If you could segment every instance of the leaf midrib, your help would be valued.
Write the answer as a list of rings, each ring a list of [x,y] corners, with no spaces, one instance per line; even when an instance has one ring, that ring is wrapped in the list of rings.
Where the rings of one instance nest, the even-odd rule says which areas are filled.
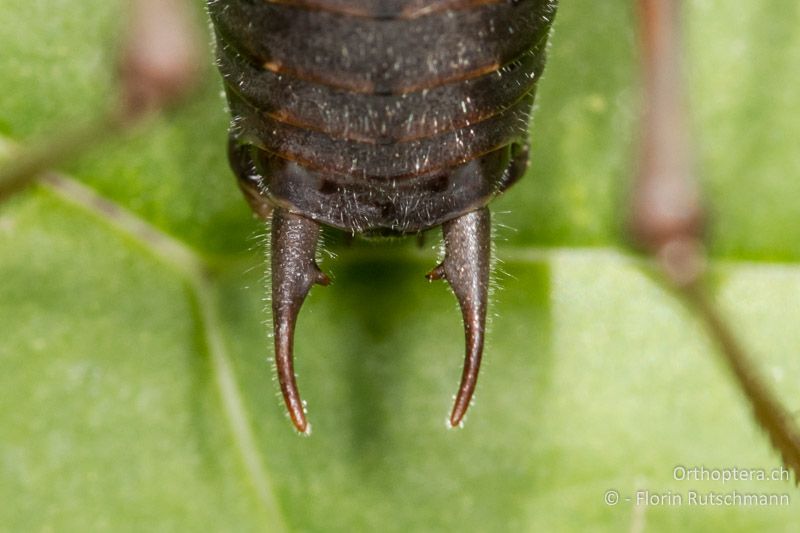
[[[286,518],[273,488],[273,482],[264,464],[237,378],[225,343],[222,325],[218,313],[218,274],[244,262],[252,262],[251,254],[245,257],[205,254],[178,238],[171,235],[76,179],[59,173],[51,173],[41,179],[41,185],[60,201],[91,215],[97,222],[134,241],[164,265],[177,273],[189,286],[200,317],[200,327],[210,356],[215,380],[226,419],[241,462],[248,476],[252,490],[264,510],[274,521],[273,526],[279,531],[287,531]],[[564,257],[589,257],[603,261],[620,261],[644,267],[650,264],[649,259],[612,247],[544,247],[499,245],[496,251],[502,262],[522,264],[541,263]],[[353,262],[372,259],[424,262],[431,262],[430,249],[402,247],[355,247],[336,261]],[[714,259],[713,267],[760,268],[797,270],[797,263],[781,263],[735,259]]]
[[[186,244],[165,233],[158,228],[76,180],[57,173],[51,173],[41,178],[41,184],[54,194],[60,200],[89,214],[113,230],[136,242],[160,262],[176,271],[188,285],[201,319],[199,326],[211,360],[211,366],[222,405],[222,409],[238,453],[258,501],[272,519],[271,526],[276,531],[287,531],[286,520],[273,490],[273,484],[262,460],[250,420],[224,339],[216,301],[217,285],[213,272],[202,255]]]

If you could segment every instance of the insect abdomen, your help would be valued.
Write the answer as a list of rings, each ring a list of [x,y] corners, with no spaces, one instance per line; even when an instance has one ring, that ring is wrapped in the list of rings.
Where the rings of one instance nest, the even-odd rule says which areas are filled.
[[[211,1],[210,10],[218,35],[220,63],[233,116],[234,159],[253,189],[273,203],[323,223],[355,232],[413,232],[430,228],[483,205],[519,177],[525,165],[527,126],[536,84],[543,67],[547,34],[555,12],[555,0],[524,0],[517,2],[450,1],[302,0],[288,4],[260,1]]]

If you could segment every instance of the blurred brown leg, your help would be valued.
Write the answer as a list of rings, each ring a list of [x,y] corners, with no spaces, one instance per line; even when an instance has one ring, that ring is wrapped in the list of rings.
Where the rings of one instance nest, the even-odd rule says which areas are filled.
[[[796,481],[800,475],[800,434],[791,415],[775,397],[725,322],[702,284],[706,261],[701,239],[703,215],[698,188],[694,178],[688,123],[681,76],[679,27],[681,2],[674,0],[638,0],[644,61],[645,107],[640,165],[632,195],[630,229],[636,243],[655,256],[667,281],[702,318],[709,333],[719,346],[720,351],[752,406],[756,420],[762,426],[781,455],[785,465],[794,471]]]
[[[118,64],[118,88],[117,99],[99,115],[91,117],[84,126],[69,126],[21,151],[0,168],[0,201],[24,189],[36,180],[38,175],[101,144],[109,138],[126,130],[148,115],[183,101],[196,84],[201,63],[198,32],[194,25],[186,0],[133,0],[126,18],[126,34]]]

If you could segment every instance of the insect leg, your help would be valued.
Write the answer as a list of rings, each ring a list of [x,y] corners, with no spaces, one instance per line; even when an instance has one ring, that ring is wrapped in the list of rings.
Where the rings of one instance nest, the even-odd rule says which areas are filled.
[[[251,153],[251,147],[245,144],[241,144],[235,136],[229,134],[228,141],[228,158],[230,166],[237,179],[237,183],[245,198],[254,213],[263,220],[270,220],[273,209],[273,205],[266,200],[262,193],[262,179],[255,167]]]
[[[126,34],[117,68],[118,88],[115,101],[86,124],[76,127],[66,127],[42,139],[36,144],[21,151],[8,163],[0,167],[0,201],[29,186],[40,174],[100,144],[109,138],[126,130],[154,112],[182,102],[196,85],[200,68],[199,37],[189,9],[190,4],[184,0],[133,0],[130,5],[130,12],[125,19],[127,23]]]
[[[636,178],[632,199],[631,231],[638,244],[656,258],[667,281],[699,315],[750,403],[756,419],[781,455],[785,465],[794,471],[796,482],[800,477],[800,433],[791,414],[775,396],[717,308],[703,283],[706,262],[702,241],[702,225],[703,215],[698,187],[695,183],[680,68],[679,25],[681,3],[658,0],[639,0],[641,31],[643,50],[646,106],[639,173]]]
[[[460,385],[449,421],[452,427],[459,426],[468,408],[476,386],[483,350],[488,294],[491,253],[491,234],[489,209],[485,207],[476,211],[470,212],[444,224],[443,229],[445,248],[445,257],[443,262],[427,275],[428,280],[447,279],[461,307],[464,324],[466,341],[466,355]]]
[[[330,280],[318,267],[315,258],[316,249],[321,227],[312,220],[277,207],[272,213],[271,246],[272,304],[276,364],[280,386],[285,403],[294,426],[302,433],[308,433],[310,428],[306,419],[302,402],[297,388],[293,365],[293,342],[295,325],[299,311],[310,289],[315,284],[328,285]]]
[[[703,215],[699,192],[694,173],[680,68],[680,52],[678,32],[680,2],[664,2],[660,0],[640,0],[641,35],[644,61],[645,104],[640,161],[632,198],[631,230],[635,239],[642,247],[666,260],[672,254],[676,260],[669,262],[676,270],[690,265],[676,261],[691,253],[690,248],[699,246],[702,235]],[[669,274],[679,283],[691,283],[701,272],[685,270],[681,272],[669,270]],[[679,248],[686,252],[682,257],[676,253]]]

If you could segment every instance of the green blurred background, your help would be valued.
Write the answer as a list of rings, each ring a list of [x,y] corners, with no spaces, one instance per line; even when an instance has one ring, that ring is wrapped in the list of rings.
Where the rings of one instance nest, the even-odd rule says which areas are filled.
[[[697,323],[686,310],[621,252],[620,211],[630,178],[639,103],[632,1],[562,0],[532,128],[533,151],[529,175],[495,204],[500,265],[486,360],[474,406],[463,430],[446,431],[444,422],[460,371],[464,339],[455,302],[443,284],[428,285],[422,276],[436,263],[438,235],[422,251],[407,241],[331,246],[322,267],[334,276],[333,286],[313,291],[300,319],[297,346],[299,378],[315,433],[307,439],[292,433],[271,374],[263,294],[262,226],[253,220],[226,166],[224,153],[227,119],[218,76],[210,69],[200,95],[179,112],[64,167],[63,171],[185,244],[214,275],[200,292],[193,279],[108,223],[42,187],[26,192],[0,207],[0,530],[69,531],[284,531],[623,531],[797,531],[800,494],[787,482],[693,483],[672,479],[675,465],[771,469],[780,464]],[[686,1],[686,61],[700,173],[711,214],[710,245],[718,301],[792,412],[799,408],[800,286],[800,97],[800,4],[793,0],[729,3],[716,0]],[[6,0],[0,10],[0,135],[7,150],[87,117],[112,95],[114,52],[124,2],[92,0]],[[791,505],[778,507],[606,505],[603,495],[611,488],[631,497],[637,489],[685,494],[690,490],[790,494]]]

